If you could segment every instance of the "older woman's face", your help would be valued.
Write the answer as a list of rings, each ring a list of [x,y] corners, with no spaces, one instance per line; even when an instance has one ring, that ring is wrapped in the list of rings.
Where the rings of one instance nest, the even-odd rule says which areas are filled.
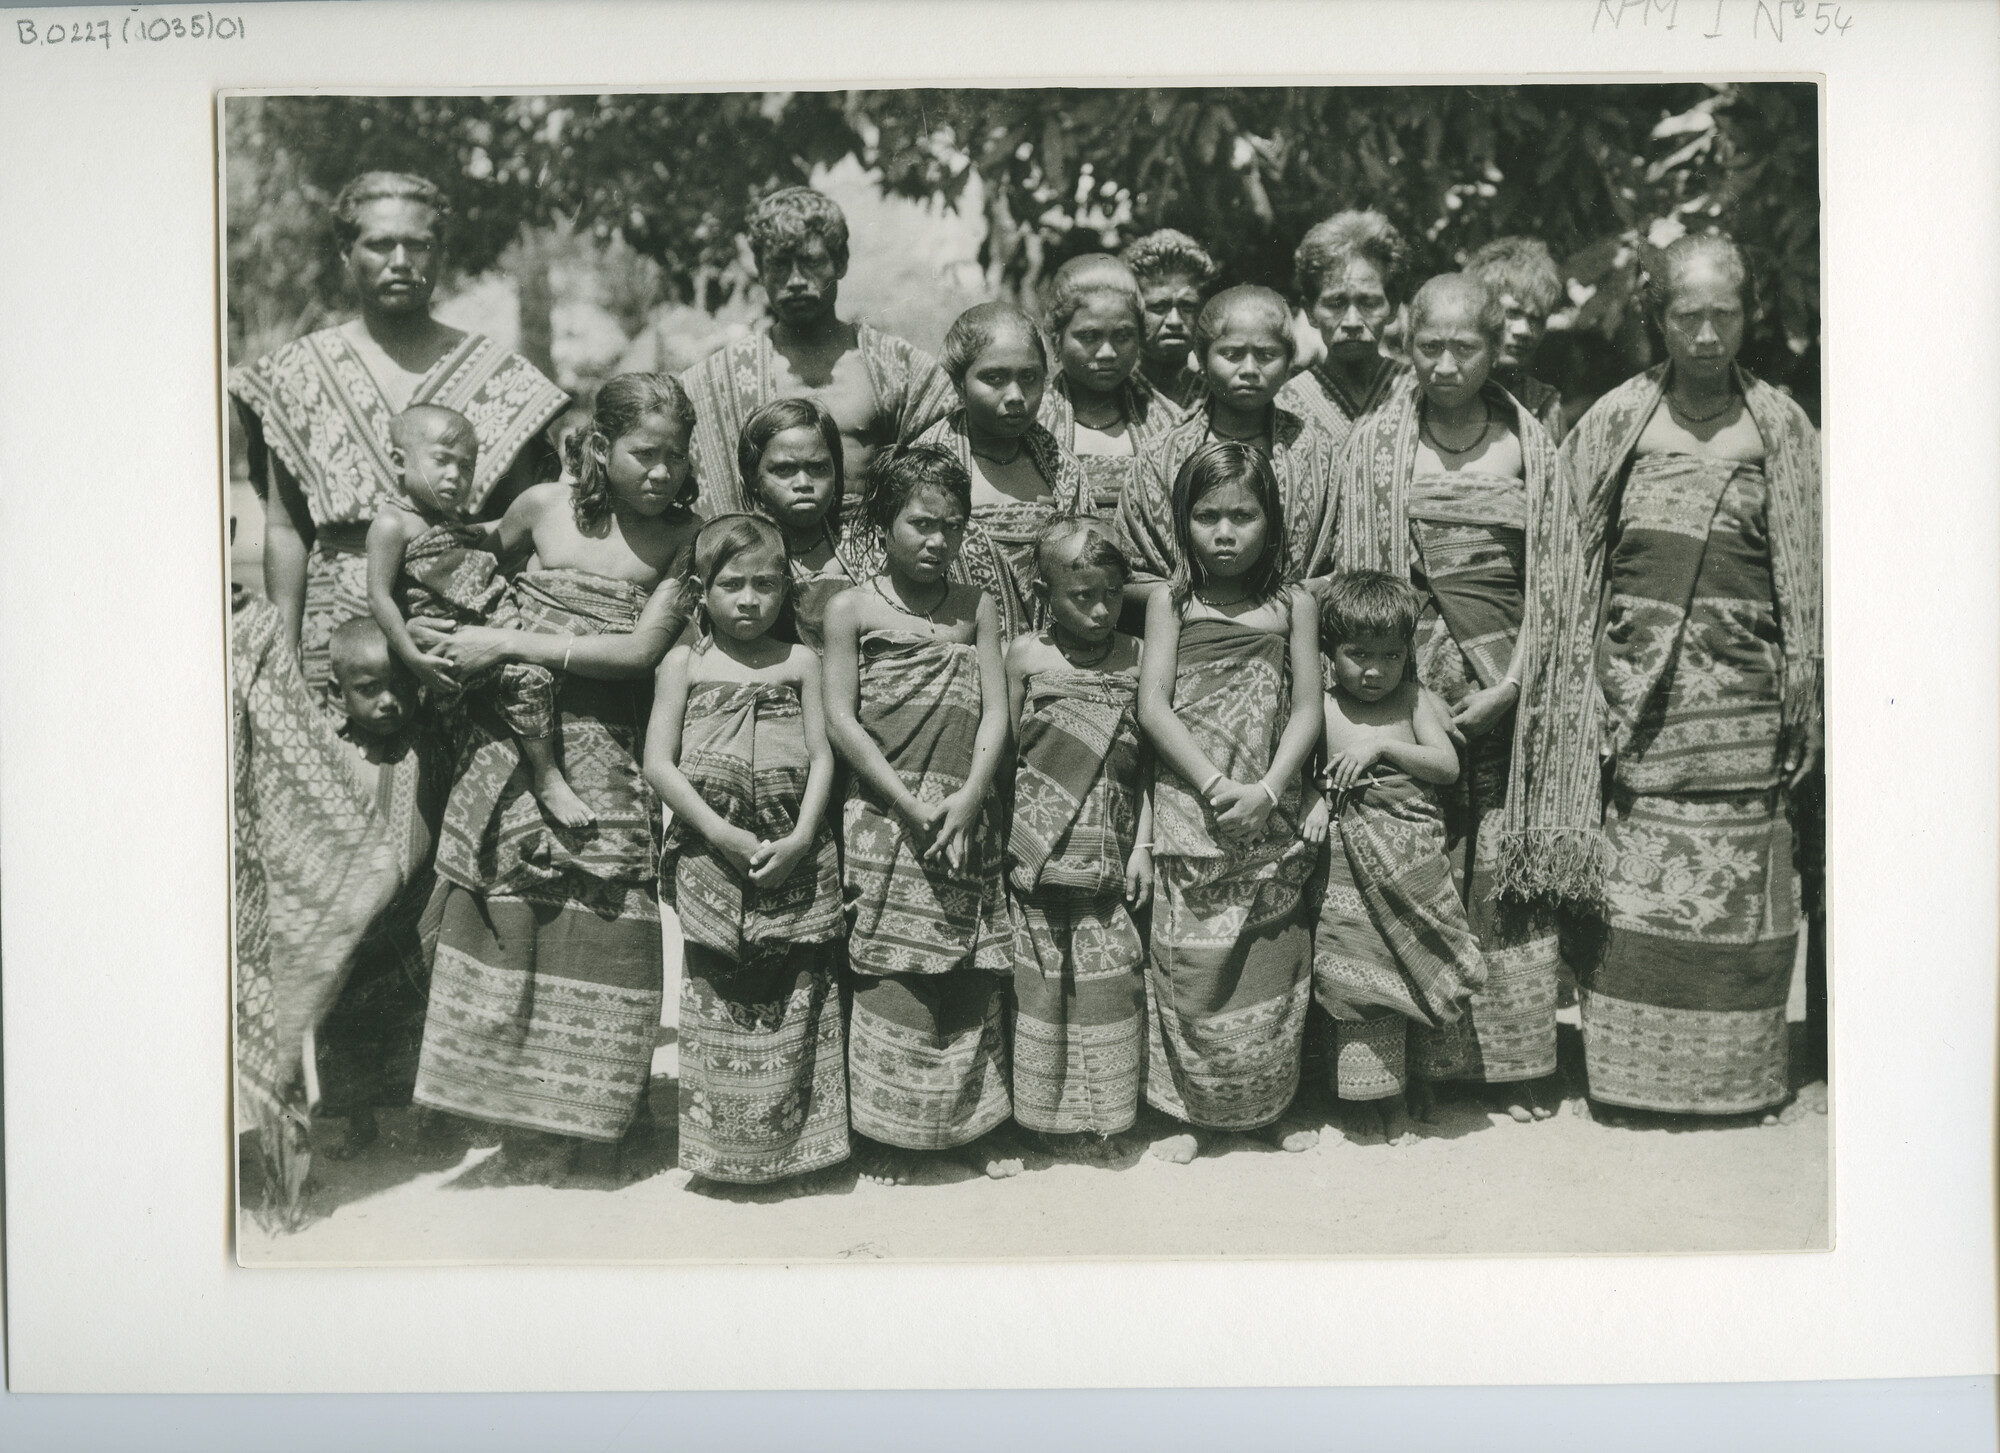
[[[1327,273],[1322,280],[1319,295],[1311,302],[1310,317],[1325,343],[1331,361],[1351,362],[1374,355],[1394,311],[1381,271],[1369,260],[1356,255]]]
[[[428,205],[406,198],[389,198],[365,202],[356,213],[358,234],[344,256],[349,278],[364,312],[400,315],[428,312],[442,256],[436,229],[437,216]]]
[[[1745,321],[1740,287],[1725,270],[1706,257],[1698,257],[1686,264],[1673,284],[1661,322],[1670,359],[1678,372],[1695,377],[1712,377],[1726,372],[1743,344]]]

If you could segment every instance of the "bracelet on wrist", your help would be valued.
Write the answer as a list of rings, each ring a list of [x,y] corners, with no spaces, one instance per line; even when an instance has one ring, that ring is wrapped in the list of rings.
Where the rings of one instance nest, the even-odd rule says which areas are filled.
[[[1216,784],[1223,780],[1225,774],[1220,771],[1216,771],[1199,790],[1199,795],[1206,797]]]
[[[1268,783],[1260,779],[1255,785],[1264,791],[1274,809],[1280,805],[1278,796]]]

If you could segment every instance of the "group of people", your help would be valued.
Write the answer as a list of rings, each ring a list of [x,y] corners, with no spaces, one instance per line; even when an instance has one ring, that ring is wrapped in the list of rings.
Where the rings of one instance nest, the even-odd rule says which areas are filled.
[[[1554,1113],[1558,999],[1575,980],[1592,1106],[1599,1112],[1770,1113],[1788,1101],[1786,1005],[1800,923],[1788,798],[1816,770],[1821,733],[1818,436],[1796,404],[1737,365],[1747,306],[1744,259],[1726,238],[1689,235],[1667,248],[1647,287],[1668,360],[1600,398],[1566,433],[1561,399],[1530,368],[1561,282],[1544,245],[1507,238],[1415,287],[1407,244],[1379,213],[1340,212],[1298,246],[1295,296],[1219,281],[1208,252],[1171,230],[1060,267],[1039,320],[1004,302],[973,307],[951,326],[939,361],[836,310],[849,242],[839,209],[806,187],[765,197],[749,227],[771,323],[686,372],[613,377],[557,451],[542,441],[567,400],[521,358],[431,317],[444,198],[421,177],[369,172],[341,192],[334,213],[360,313],[231,374],[266,512],[266,603],[237,599],[238,862],[271,880],[238,904],[239,1065],[274,1177],[297,1179],[305,1082],[351,1152],[374,1135],[373,1107],[413,1100],[447,1151],[470,1120],[499,1130],[484,1179],[559,1178],[580,1146],[643,1134],[663,983],[660,904],[681,924],[679,1163],[700,1177],[755,1185],[808,1176],[856,1156],[871,1178],[899,1181],[925,1152],[967,1152],[992,1175],[1019,1170],[1022,1134],[1082,1146],[1133,1127],[1142,1102],[1181,1123],[1154,1153],[1185,1163],[1212,1131],[1256,1132],[1298,1151],[1318,1136],[1300,1096],[1329,1095],[1394,1143],[1416,1135],[1440,1086],[1470,1083],[1522,1122]],[[317,817],[256,823],[288,773]],[[280,961],[310,948],[316,979]]]

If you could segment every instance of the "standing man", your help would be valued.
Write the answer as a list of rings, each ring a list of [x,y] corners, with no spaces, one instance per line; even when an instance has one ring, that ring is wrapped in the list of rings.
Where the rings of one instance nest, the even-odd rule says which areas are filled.
[[[330,716],[340,716],[330,681],[328,642],[337,625],[367,614],[365,536],[379,506],[402,488],[390,455],[389,420],[412,404],[435,404],[465,414],[479,438],[479,460],[468,508],[479,518],[495,518],[521,489],[560,473],[542,431],[567,403],[566,395],[524,358],[483,336],[454,329],[433,317],[429,306],[444,263],[441,233],[449,204],[435,184],[419,176],[377,171],[354,177],[332,203],[336,239],[360,315],[345,323],[306,335],[231,373],[228,386],[247,434],[250,476],[265,506],[264,591],[278,612],[281,643],[300,657],[309,691]]]
[[[768,326],[715,352],[680,377],[696,409],[694,457],[703,515],[748,511],[751,506],[738,475],[737,440],[743,423],[758,407],[779,397],[812,397],[826,407],[839,426],[844,446],[844,478],[860,482],[877,451],[909,443],[958,405],[952,386],[933,358],[906,342],[863,323],[845,322],[836,315],[838,288],[849,263],[848,225],[836,203],[810,188],[792,186],[759,201],[748,219],[749,240],[772,315]],[[865,490],[849,489],[843,511],[850,522],[858,519]]]
[[[1160,229],[1132,243],[1120,257],[1138,281],[1144,312],[1144,328],[1140,372],[1148,383],[1185,415],[1199,405],[1203,390],[1202,373],[1190,363],[1195,322],[1220,272],[1211,255],[1193,238],[1174,229]]]
[[[1532,237],[1501,237],[1476,250],[1464,269],[1479,278],[1500,303],[1505,319],[1505,331],[1492,376],[1528,410],[1559,445],[1565,432],[1561,391],[1531,374],[1534,356],[1547,331],[1549,315],[1562,296],[1562,279],[1547,244]]]

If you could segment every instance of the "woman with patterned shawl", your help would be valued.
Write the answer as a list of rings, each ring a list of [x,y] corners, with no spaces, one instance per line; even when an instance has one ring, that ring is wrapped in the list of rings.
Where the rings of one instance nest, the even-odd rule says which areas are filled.
[[[850,773],[843,813],[843,869],[853,986],[848,1052],[852,1127],[872,1143],[858,1149],[867,1178],[898,1182],[913,1173],[906,1152],[967,1147],[1006,1120],[1010,1110],[1004,1029],[1004,988],[1013,968],[1005,905],[1000,810],[993,788],[1008,732],[998,613],[990,599],[946,574],[969,512],[970,480],[950,451],[920,443],[877,469],[868,505],[884,549],[885,571],[835,598],[826,615],[827,731]],[[985,1162],[989,1175],[1017,1174],[1020,1160],[1004,1155]]]
[[[1135,712],[1141,642],[1117,631],[1127,567],[1104,525],[1086,517],[1067,517],[1043,529],[1036,554],[1051,624],[1010,643],[1006,660],[1010,713],[1018,732],[1008,856],[1016,1004],[1013,1074],[1015,1120],[1044,1135],[1109,1135],[1128,1129],[1136,1119],[1144,1045],[1144,948],[1133,914],[1151,896],[1151,806]]]
[[[960,400],[960,407],[925,433],[921,441],[951,451],[972,482],[970,523],[977,525],[1005,565],[997,579],[981,578],[986,572],[974,570],[972,582],[994,597],[1005,642],[1046,622],[1037,587],[1033,545],[1041,529],[1053,519],[1085,509],[1084,476],[1075,459],[1037,419],[1049,369],[1045,346],[1034,321],[1008,303],[981,304],[961,314],[945,337],[943,364]]]
[[[1139,721],[1162,763],[1155,785],[1156,898],[1148,986],[1147,1103],[1192,1126],[1244,1131],[1275,1125],[1299,1088],[1303,1030],[1311,988],[1311,931],[1302,914],[1302,894],[1317,855],[1302,838],[1301,769],[1319,737],[1323,718],[1313,597],[1289,580],[1279,485],[1267,453],[1226,440],[1202,447],[1176,475],[1172,507],[1182,564],[1169,588],[1150,597],[1138,701]],[[1190,1130],[1155,1145],[1160,1158],[1184,1164],[1200,1151],[1200,1138]],[[1317,1134],[1279,1127],[1272,1133],[1286,1151],[1309,1149]]]
[[[1604,940],[1578,974],[1589,1091],[1595,1105],[1704,1115],[1768,1111],[1788,1098],[1786,1007],[1799,923],[1788,799],[1818,763],[1821,738],[1821,503],[1818,434],[1796,404],[1734,363],[1744,332],[1746,268],[1734,244],[1717,235],[1687,235],[1668,246],[1647,283],[1647,299],[1665,339],[1668,361],[1603,396],[1578,425],[1561,452],[1564,474],[1579,504],[1585,565],[1573,607],[1595,623],[1595,667],[1608,766],[1603,828],[1611,849]]]
[[[277,609],[237,588],[232,595],[230,682],[232,711],[236,1116],[239,1129],[254,1136],[263,1183],[253,1213],[271,1229],[297,1229],[312,1156],[304,1052],[310,1034],[338,998],[355,949],[399,886],[397,853],[384,820],[375,813],[331,729],[308,695]]]
[[[842,923],[838,855],[826,819],[835,763],[823,729],[820,661],[814,651],[773,634],[789,585],[783,534],[759,515],[732,515],[706,522],[695,543],[691,587],[700,589],[702,638],[671,650],[660,672],[646,744],[646,777],[673,814],[661,864],[661,895],[678,913],[685,949],[679,1020],[679,1164],[700,1178],[757,1186],[841,1163],[849,1154],[845,1056],[836,973]]]
[[[1399,231],[1378,211],[1344,211],[1314,226],[1301,241],[1294,258],[1296,292],[1324,346],[1324,357],[1285,384],[1278,403],[1318,423],[1341,448],[1359,422],[1388,400],[1408,366],[1388,350],[1389,332],[1409,294],[1411,252]]]
[[[898,337],[837,316],[838,287],[849,266],[849,233],[844,215],[832,200],[806,186],[776,190],[753,207],[747,222],[749,242],[772,316],[768,326],[725,346],[679,377],[697,409],[694,457],[702,513],[712,515],[752,509],[736,466],[739,434],[752,413],[775,398],[811,395],[822,403],[839,423],[847,478],[863,479],[874,456],[911,443],[953,408],[951,385],[930,356]],[[860,500],[848,500],[848,524],[859,524]]]
[[[600,387],[591,424],[566,442],[574,485],[544,484],[525,492],[510,510],[509,524],[532,536],[537,565],[514,578],[523,627],[508,629],[411,620],[418,646],[450,660],[461,678],[513,660],[558,672],[557,704],[565,774],[596,820],[582,829],[561,828],[542,815],[511,738],[498,722],[471,717],[437,855],[440,926],[415,1101],[502,1127],[501,1154],[470,1173],[478,1184],[559,1179],[583,1141],[616,1144],[646,1104],[663,984],[662,947],[655,890],[659,805],[641,775],[639,749],[650,706],[649,678],[688,619],[684,585],[688,548],[697,527],[687,449],[693,421],[686,396],[671,376],[619,375]]]
[[[348,181],[332,204],[335,230],[361,313],[355,320],[309,334],[230,374],[228,386],[247,436],[250,475],[265,505],[264,588],[280,614],[287,645],[300,652],[308,686],[336,718],[327,657],[328,636],[341,621],[367,614],[365,536],[382,503],[400,492],[399,475],[390,458],[389,420],[412,404],[431,403],[456,410],[472,421],[480,456],[467,511],[488,519],[499,514],[524,487],[556,474],[556,460],[540,435],[568,398],[525,359],[481,335],[464,333],[433,318],[429,304],[444,263],[440,234],[449,212],[445,196],[423,177],[371,171]]]
[[[1104,520],[1114,519],[1123,494],[1137,476],[1142,459],[1186,413],[1138,371],[1146,318],[1135,278],[1124,264],[1105,253],[1070,258],[1056,271],[1044,323],[1056,343],[1058,365],[1042,399],[1040,421],[1061,447],[1075,458],[1084,477],[1084,497],[1088,510]]]
[[[1588,900],[1597,883],[1594,822],[1587,793],[1577,787],[1593,752],[1587,713],[1549,707],[1552,699],[1575,702],[1589,679],[1588,645],[1562,595],[1580,560],[1574,516],[1559,482],[1554,448],[1533,416],[1488,377],[1505,319],[1486,286],[1468,274],[1447,274],[1428,281],[1413,300],[1410,319],[1414,375],[1354,433],[1342,455],[1340,557],[1344,569],[1382,569],[1410,580],[1426,598],[1414,663],[1419,681],[1445,700],[1465,744],[1465,770],[1445,801],[1453,864],[1488,967],[1486,985],[1457,1024],[1418,1034],[1412,1071],[1420,1092],[1426,1083],[1461,1078],[1499,1087],[1509,1116],[1523,1121],[1553,1114],[1534,1086],[1555,1073],[1559,951],[1552,907],[1557,900]]]
[[[1241,442],[1262,450],[1269,457],[1278,486],[1288,579],[1321,576],[1330,571],[1337,517],[1336,442],[1320,425],[1274,401],[1292,363],[1295,344],[1284,299],[1269,289],[1245,286],[1219,292],[1202,310],[1195,327],[1195,353],[1205,372],[1208,387],[1200,408],[1171,430],[1145,457],[1139,477],[1125,493],[1117,516],[1117,541],[1133,566],[1127,602],[1142,602],[1184,569],[1173,508],[1174,483],[1189,459],[1213,441]]]

